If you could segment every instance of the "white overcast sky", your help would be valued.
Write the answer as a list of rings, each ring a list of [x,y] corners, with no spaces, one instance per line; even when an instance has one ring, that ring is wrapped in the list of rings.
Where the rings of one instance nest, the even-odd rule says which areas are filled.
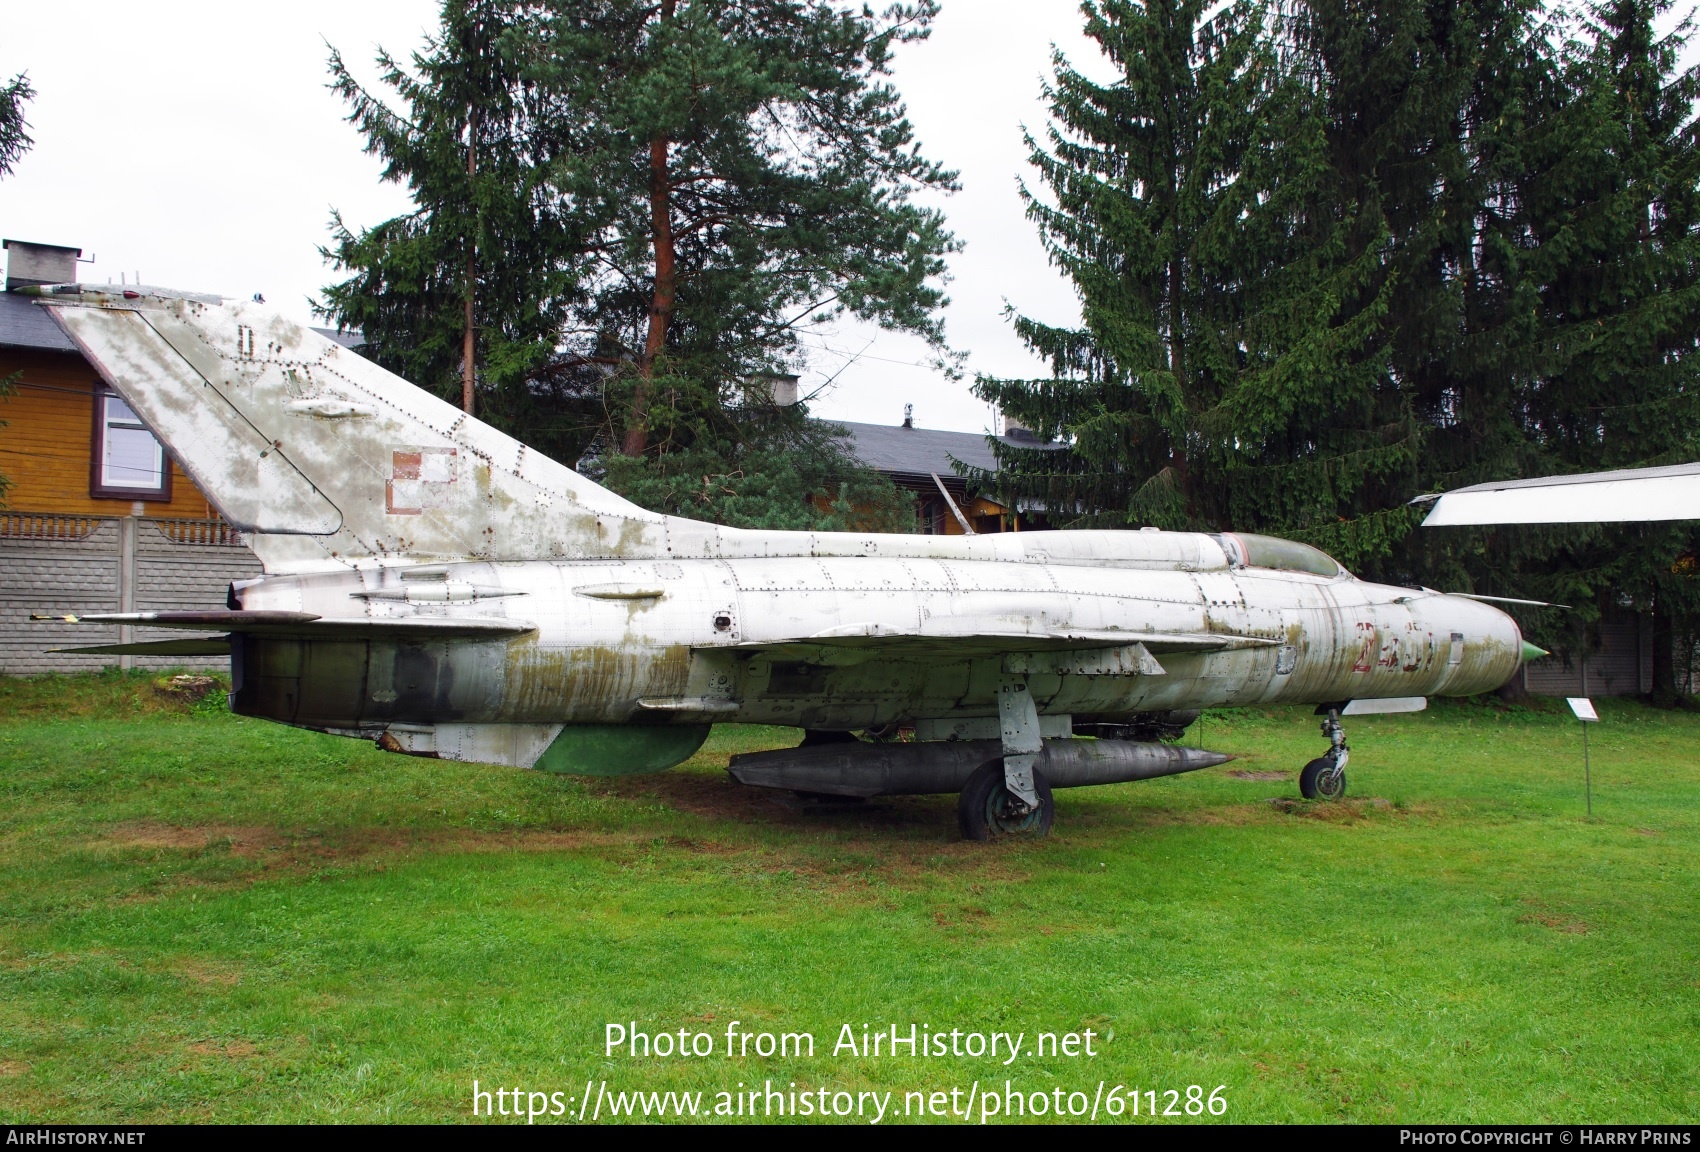
[[[377,161],[365,155],[338,99],[325,88],[327,41],[370,79],[377,44],[405,58],[435,25],[436,0],[299,0],[290,4],[213,3],[123,4],[101,1],[74,5],[8,5],[0,38],[0,79],[26,70],[38,94],[27,111],[36,145],[0,185],[0,236],[83,248],[85,282],[142,276],[146,283],[244,296],[262,291],[269,302],[300,318],[331,273],[318,256],[333,206],[353,225],[371,225],[409,207],[403,190],[379,182]],[[1017,196],[1016,179],[1027,172],[1020,125],[1044,125],[1040,89],[1053,41],[1078,61],[1092,60],[1074,0],[946,0],[930,40],[903,49],[894,74],[928,154],[961,172],[962,191],[940,201],[966,250],[952,259],[946,327],[952,345],[969,353],[968,374],[1042,375],[1001,314],[1006,301],[1051,321],[1072,322],[1079,314],[1072,291],[1049,266]],[[924,343],[848,323],[814,340],[805,391],[833,379],[812,407],[831,418],[896,424],[909,402],[920,426],[971,431],[990,430],[994,415],[968,388],[929,369]]]

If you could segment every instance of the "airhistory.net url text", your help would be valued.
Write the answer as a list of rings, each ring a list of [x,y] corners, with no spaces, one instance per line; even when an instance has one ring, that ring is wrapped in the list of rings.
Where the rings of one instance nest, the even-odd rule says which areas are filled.
[[[623,1090],[602,1081],[587,1081],[581,1093],[548,1092],[504,1087],[488,1089],[473,1081],[473,1116],[524,1119],[527,1123],[625,1121],[633,1119],[726,1120],[772,1120],[819,1117],[876,1124],[886,1120],[941,1118],[976,1123],[1035,1117],[1056,1117],[1091,1122],[1155,1118],[1220,1117],[1227,1112],[1226,1084],[1209,1091],[1195,1084],[1179,1089],[1144,1089],[1100,1081],[1089,1091],[1057,1087],[1028,1091],[1008,1080],[987,1086],[976,1080],[966,1087],[898,1092],[889,1090],[836,1090],[827,1087],[801,1088],[794,1082],[776,1087],[770,1079],[754,1089],[744,1084],[714,1092]]]

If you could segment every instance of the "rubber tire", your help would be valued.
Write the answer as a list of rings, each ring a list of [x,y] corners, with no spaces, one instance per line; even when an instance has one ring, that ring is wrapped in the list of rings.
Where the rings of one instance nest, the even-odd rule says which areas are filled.
[[[999,759],[983,765],[970,776],[960,793],[958,807],[959,826],[965,840],[984,841],[1009,836],[1037,839],[1047,836],[1054,822],[1054,801],[1051,787],[1037,767],[1033,770],[1034,788],[1040,806],[1019,818],[1009,819],[1002,814],[1018,803],[1005,785],[1003,761]]]
[[[1343,797],[1346,791],[1346,781],[1344,771],[1334,772],[1333,759],[1327,755],[1315,759],[1306,764],[1301,773],[1299,782],[1301,794],[1305,799],[1335,801]]]

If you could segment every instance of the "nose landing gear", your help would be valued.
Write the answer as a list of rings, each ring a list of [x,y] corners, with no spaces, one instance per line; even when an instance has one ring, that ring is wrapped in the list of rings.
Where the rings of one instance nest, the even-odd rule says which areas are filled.
[[[1300,793],[1305,799],[1337,800],[1344,796],[1346,789],[1345,768],[1349,759],[1349,751],[1344,731],[1339,719],[1340,711],[1338,707],[1328,707],[1321,724],[1321,733],[1330,740],[1330,751],[1306,764],[1300,775]]]

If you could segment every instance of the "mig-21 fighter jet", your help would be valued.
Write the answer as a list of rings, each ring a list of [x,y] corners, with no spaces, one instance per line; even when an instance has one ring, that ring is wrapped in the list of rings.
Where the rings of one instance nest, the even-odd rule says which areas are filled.
[[[235,712],[374,742],[387,751],[595,775],[659,772],[688,759],[720,721],[792,726],[806,733],[800,747],[734,757],[729,772],[743,784],[834,796],[956,792],[965,836],[1044,835],[1053,820],[1052,789],[1157,777],[1219,764],[1228,757],[1169,743],[1203,707],[1316,703],[1330,746],[1300,774],[1305,797],[1342,796],[1348,755],[1341,715],[1420,708],[1428,696],[1473,694],[1501,686],[1535,650],[1501,610],[1465,597],[1360,582],[1315,547],[1262,536],[1155,531],[1046,531],[960,536],[741,530],[648,512],[316,333],[259,305],[172,292],[63,285],[30,289],[253,549],[265,575],[232,586],[226,611],[101,614],[81,621],[189,631],[192,637],[77,649],[105,653],[230,656]],[[903,729],[912,740],[861,738]]]

